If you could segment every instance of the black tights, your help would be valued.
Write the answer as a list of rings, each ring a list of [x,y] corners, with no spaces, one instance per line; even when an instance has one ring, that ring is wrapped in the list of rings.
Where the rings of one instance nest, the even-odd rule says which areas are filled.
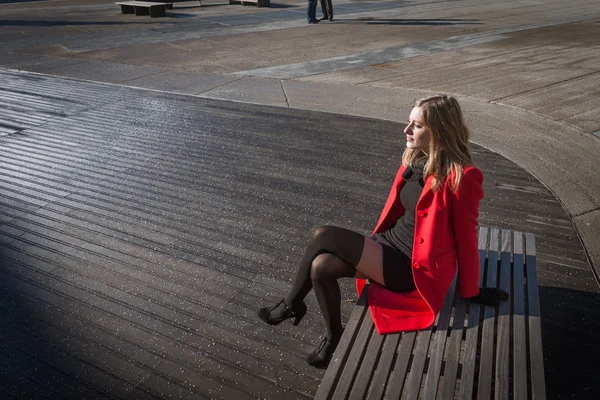
[[[342,331],[341,316],[341,294],[337,279],[343,277],[354,277],[356,273],[356,267],[361,260],[364,244],[365,236],[347,229],[331,226],[325,226],[317,229],[308,244],[299,266],[291,291],[285,299],[285,304],[289,306],[302,301],[310,291],[313,288],[327,328],[327,338],[332,339],[339,339]]]

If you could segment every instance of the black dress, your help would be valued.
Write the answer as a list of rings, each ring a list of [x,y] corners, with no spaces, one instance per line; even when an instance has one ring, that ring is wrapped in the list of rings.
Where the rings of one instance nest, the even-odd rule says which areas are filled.
[[[423,174],[423,163],[417,163],[404,171],[403,176],[405,183],[400,193],[401,202],[405,208],[405,214],[398,219],[394,225],[384,232],[373,235],[373,239],[383,246],[383,272],[385,287],[395,292],[407,292],[415,290],[411,263],[414,237],[415,217],[416,206],[424,187]]]

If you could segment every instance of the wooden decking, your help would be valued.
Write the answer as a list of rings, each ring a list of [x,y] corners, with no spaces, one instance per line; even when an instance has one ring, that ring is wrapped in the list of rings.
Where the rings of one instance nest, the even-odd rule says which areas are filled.
[[[313,296],[309,296],[309,314],[300,325],[265,326],[255,316],[256,309],[281,297],[289,287],[297,261],[312,230],[323,224],[336,224],[368,233],[374,225],[399,162],[402,146],[398,123],[225,102],[5,71],[0,73],[0,392],[6,398],[228,398],[312,398],[324,372],[305,366],[304,358],[321,337],[320,317]],[[600,390],[595,380],[599,352],[595,346],[600,320],[599,290],[573,226],[552,194],[524,170],[486,149],[474,146],[476,159],[486,175],[485,196],[480,221],[482,225],[536,233],[544,351],[549,398],[574,394],[578,398],[597,398]],[[346,281],[345,296],[354,299],[352,280]],[[342,311],[348,316],[354,303],[346,302]]]

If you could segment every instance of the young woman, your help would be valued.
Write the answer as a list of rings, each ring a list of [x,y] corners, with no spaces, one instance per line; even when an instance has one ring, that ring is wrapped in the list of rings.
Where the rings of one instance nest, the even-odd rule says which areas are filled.
[[[461,296],[475,302],[493,305],[508,298],[508,293],[497,289],[479,287],[478,217],[479,203],[483,196],[483,174],[474,165],[468,143],[469,135],[459,104],[455,98],[444,95],[437,95],[416,101],[411,111],[406,129],[406,146],[401,165],[377,225],[370,238],[349,230],[332,226],[318,227],[309,243],[302,258],[291,290],[287,297],[272,307],[259,309],[258,316],[267,323],[275,326],[288,318],[294,318],[297,325],[306,313],[305,297],[313,288],[328,330],[317,349],[308,356],[307,363],[321,368],[327,365],[342,335],[341,308],[341,295],[337,279],[343,277],[356,277],[359,294],[368,278],[372,283],[368,296],[371,312],[379,334],[422,329],[432,325],[456,273],[458,260],[458,287]]]

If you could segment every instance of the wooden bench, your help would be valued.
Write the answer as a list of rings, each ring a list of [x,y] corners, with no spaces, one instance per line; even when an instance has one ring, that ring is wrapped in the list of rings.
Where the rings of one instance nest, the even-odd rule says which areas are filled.
[[[270,0],[229,0],[229,4],[234,4],[251,5],[255,5],[258,7],[270,7]]]
[[[461,299],[455,287],[456,278],[447,296],[443,307],[433,327],[423,331],[381,335],[375,330],[367,303],[368,285],[364,289],[346,326],[343,336],[314,399],[438,399],[545,399],[545,389],[539,301],[536,271],[535,238],[532,234],[485,228],[480,228],[479,239],[482,272],[480,286],[498,287],[510,293],[510,300],[501,303],[498,307],[482,306]]]
[[[170,4],[172,7],[172,3],[157,2],[143,1],[126,1],[124,2],[118,2],[114,3],[121,6],[121,10],[123,14],[147,15],[150,15],[151,18],[156,17],[165,17],[165,10]]]

